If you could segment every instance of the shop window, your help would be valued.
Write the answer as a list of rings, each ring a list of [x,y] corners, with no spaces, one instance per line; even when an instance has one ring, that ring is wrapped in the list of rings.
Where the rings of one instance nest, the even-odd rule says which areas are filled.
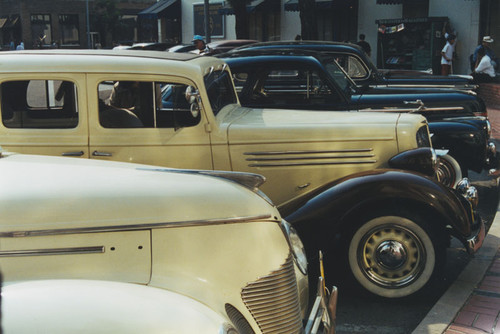
[[[2,121],[5,127],[10,128],[34,128],[43,129],[66,128],[75,128],[78,124],[78,114],[76,96],[76,88],[74,83],[68,81],[52,80],[25,80],[21,81],[3,82],[0,87],[1,97],[1,107]]]
[[[80,45],[79,36],[79,31],[78,26],[79,28],[78,15],[76,14],[67,14],[63,15],[59,15],[59,22],[61,33],[61,43],[64,45]]]
[[[281,36],[280,31],[281,20],[281,16],[280,12],[268,11],[255,11],[249,15],[249,38],[262,41],[274,41],[280,40]]]
[[[30,19],[31,23],[31,27],[32,39],[36,47],[42,47],[45,45],[52,45],[52,33],[51,16],[48,14],[33,14]]]

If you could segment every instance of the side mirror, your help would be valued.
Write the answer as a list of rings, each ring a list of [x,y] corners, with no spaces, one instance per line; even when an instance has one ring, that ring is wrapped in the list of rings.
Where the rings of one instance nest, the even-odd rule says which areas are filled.
[[[200,110],[199,104],[200,96],[199,91],[195,88],[192,86],[187,86],[186,89],[185,93],[185,97],[187,101],[190,105],[190,111],[192,115],[194,118],[198,117]]]

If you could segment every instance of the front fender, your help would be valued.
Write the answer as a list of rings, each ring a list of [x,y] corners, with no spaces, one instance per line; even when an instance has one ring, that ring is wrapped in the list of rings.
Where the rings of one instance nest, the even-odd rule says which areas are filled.
[[[463,170],[470,169],[477,172],[481,172],[486,166],[488,140],[487,135],[487,131],[479,126],[475,123],[456,121],[440,121],[429,123],[429,130],[432,135],[432,144],[435,149],[445,149],[449,150],[449,154],[458,161]]]
[[[358,173],[339,180],[316,192],[296,210],[285,218],[306,238],[311,237],[316,238],[319,247],[324,242],[331,242],[331,236],[340,232],[349,225],[350,217],[364,213],[368,210],[384,208],[409,208],[421,213],[425,210],[442,225],[443,229],[448,225],[452,227],[452,234],[464,241],[470,236],[473,222],[473,213],[471,208],[459,194],[420,174],[404,171],[387,169]]]

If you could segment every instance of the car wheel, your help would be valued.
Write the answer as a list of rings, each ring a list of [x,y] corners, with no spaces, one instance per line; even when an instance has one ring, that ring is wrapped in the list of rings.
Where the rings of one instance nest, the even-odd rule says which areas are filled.
[[[445,243],[436,241],[441,239],[431,233],[429,229],[420,224],[416,220],[396,215],[379,215],[364,222],[358,229],[354,231],[348,247],[348,263],[351,271],[358,283],[367,290],[376,295],[389,298],[398,298],[408,296],[420,290],[431,280],[437,269],[444,263],[446,254]]]
[[[438,177],[441,183],[451,188],[455,188],[457,184],[462,178],[462,174],[460,166],[458,162],[454,158],[447,154],[439,157],[438,169],[437,174],[438,172]]]

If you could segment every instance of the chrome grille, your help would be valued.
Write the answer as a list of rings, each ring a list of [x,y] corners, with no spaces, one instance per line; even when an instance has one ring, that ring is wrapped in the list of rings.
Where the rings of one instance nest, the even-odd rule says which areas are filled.
[[[302,325],[300,307],[296,280],[292,257],[290,254],[285,263],[277,270],[272,272],[268,275],[260,278],[256,281],[248,284],[242,291],[242,299],[248,309],[251,313],[264,334],[275,333],[284,333],[288,334],[297,333],[303,333]]]

